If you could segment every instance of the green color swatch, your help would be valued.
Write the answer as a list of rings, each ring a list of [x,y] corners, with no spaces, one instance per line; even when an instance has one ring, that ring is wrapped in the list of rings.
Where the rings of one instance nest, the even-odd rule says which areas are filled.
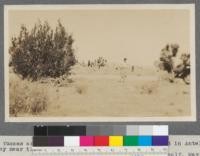
[[[123,139],[123,146],[138,146],[138,136],[124,136]]]

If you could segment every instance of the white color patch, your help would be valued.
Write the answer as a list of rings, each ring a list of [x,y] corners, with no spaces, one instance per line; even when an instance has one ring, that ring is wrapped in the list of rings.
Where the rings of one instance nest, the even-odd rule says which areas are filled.
[[[64,146],[73,147],[74,146],[75,147],[80,146],[80,137],[78,136],[65,136],[64,139]]]
[[[166,125],[162,125],[158,126],[160,125],[156,125],[154,126],[153,127],[153,135],[160,136],[164,136],[168,135],[168,126]]]

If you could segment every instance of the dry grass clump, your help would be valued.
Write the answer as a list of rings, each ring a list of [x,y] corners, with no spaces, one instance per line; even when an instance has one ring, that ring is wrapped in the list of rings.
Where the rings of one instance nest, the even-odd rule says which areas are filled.
[[[159,85],[155,82],[151,82],[153,83],[148,83],[144,85],[142,85],[142,87],[140,89],[140,93],[143,94],[151,94],[157,92],[158,86]]]
[[[76,92],[79,94],[85,94],[87,91],[87,87],[84,85],[80,85],[82,84],[76,86]]]
[[[58,87],[66,87],[70,85],[70,84],[74,82],[75,81],[67,76],[69,75],[63,75],[65,76],[61,76],[57,78],[49,78],[51,77],[47,78],[42,78],[39,80],[37,81],[42,84],[46,84]]]
[[[14,79],[11,79],[9,85],[9,94],[9,111],[11,116],[17,116],[20,114],[31,114],[36,115],[42,112],[43,111],[47,110],[47,106],[48,100],[47,96],[41,86],[39,88],[38,84],[29,82],[30,81],[20,81],[19,77]]]

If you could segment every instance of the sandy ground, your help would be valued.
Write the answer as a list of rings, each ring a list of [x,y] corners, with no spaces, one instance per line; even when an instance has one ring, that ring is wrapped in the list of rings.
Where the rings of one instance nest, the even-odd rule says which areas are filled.
[[[120,75],[118,70],[111,70],[109,66],[101,69],[77,66],[72,69],[73,73],[70,78],[74,81],[70,83],[66,80],[61,81],[60,85],[55,85],[48,83],[38,84],[44,88],[49,98],[49,101],[47,111],[42,112],[39,116],[52,117],[78,117],[82,116],[87,117],[97,117],[101,116],[120,117],[158,117],[186,116],[191,115],[190,94],[190,85],[186,85],[182,80],[176,80],[175,84],[162,79],[161,74],[153,70],[138,68],[133,72],[127,70],[127,78],[124,82],[120,82]],[[23,117],[23,114],[19,115]]]

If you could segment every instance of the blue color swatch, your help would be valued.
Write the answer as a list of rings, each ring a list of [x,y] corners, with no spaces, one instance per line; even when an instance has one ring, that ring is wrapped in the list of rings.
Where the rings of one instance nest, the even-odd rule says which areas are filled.
[[[139,136],[138,138],[138,142],[139,146],[152,146],[152,136]]]

